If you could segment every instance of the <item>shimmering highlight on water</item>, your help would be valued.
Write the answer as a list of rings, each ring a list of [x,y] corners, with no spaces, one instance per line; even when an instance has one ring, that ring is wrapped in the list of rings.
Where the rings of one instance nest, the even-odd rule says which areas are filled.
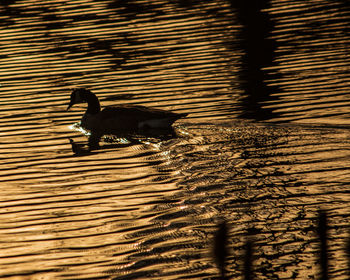
[[[5,0],[0,5],[0,245],[0,278],[8,279],[217,279],[219,273],[212,255],[213,236],[219,222],[226,219],[229,227],[227,271],[231,279],[242,277],[243,249],[249,232],[254,242],[253,276],[257,279],[315,279],[318,272],[316,221],[319,209],[327,210],[329,222],[330,279],[347,279],[348,268],[345,247],[349,232],[350,185],[349,80],[349,35],[345,31],[349,23],[349,13],[345,1],[262,1],[262,10],[255,13],[253,4],[247,11],[236,1],[141,1],[85,0],[61,1]],[[88,133],[78,126],[86,106],[82,104],[66,112],[71,88],[89,87],[100,99],[102,107],[118,103],[140,104],[190,114],[175,124],[175,135],[118,135],[105,137],[100,149],[74,155],[69,138],[85,151]],[[248,16],[255,15],[261,26],[246,20]],[[258,26],[260,34],[251,33]]]

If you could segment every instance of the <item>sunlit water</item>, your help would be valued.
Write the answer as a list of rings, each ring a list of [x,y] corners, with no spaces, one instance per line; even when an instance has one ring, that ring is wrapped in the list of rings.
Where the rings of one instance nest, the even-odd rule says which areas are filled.
[[[350,158],[349,37],[345,31],[350,19],[346,1],[271,1],[270,6],[262,7],[262,22],[273,26],[260,32],[273,43],[267,45],[251,32],[245,11],[234,1],[55,1],[51,2],[6,0],[0,6],[0,279],[218,279],[219,275],[212,253],[213,237],[217,224],[224,219],[228,221],[229,231],[227,270],[231,279],[240,279],[243,269],[244,246],[249,232],[253,232],[254,248],[253,272],[255,279],[317,279],[319,271],[317,224],[317,214],[320,209],[327,210],[329,222],[330,279],[347,279],[349,269],[345,249],[349,237],[350,211]],[[77,86],[86,86],[97,94],[103,106],[119,103],[132,103],[189,113],[188,117],[177,122],[174,137],[136,135],[127,137],[106,137],[99,150],[74,155],[68,138],[85,147],[87,136],[77,125],[85,109],[83,104],[67,112],[70,90]],[[258,60],[265,53],[268,60]],[[251,42],[258,46],[250,50]]]

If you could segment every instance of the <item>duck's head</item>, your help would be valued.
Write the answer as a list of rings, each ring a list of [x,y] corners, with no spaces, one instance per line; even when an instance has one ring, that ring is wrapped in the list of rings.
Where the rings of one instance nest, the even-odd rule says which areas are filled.
[[[87,102],[87,99],[89,95],[92,95],[91,91],[87,89],[83,88],[75,88],[77,89],[73,89],[73,90],[70,97],[70,102],[67,109],[68,110],[75,104],[83,103]]]

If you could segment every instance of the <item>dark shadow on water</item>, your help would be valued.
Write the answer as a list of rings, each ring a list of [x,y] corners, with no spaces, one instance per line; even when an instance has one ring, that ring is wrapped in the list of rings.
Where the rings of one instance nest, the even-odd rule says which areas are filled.
[[[317,217],[317,224],[315,228],[317,235],[318,250],[316,250],[317,258],[317,262],[319,266],[319,274],[317,279],[326,280],[330,279],[329,266],[329,250],[328,241],[331,237],[328,232],[329,228],[328,213],[323,210],[319,210]],[[228,232],[229,226],[227,222],[223,221],[218,224],[217,230],[213,239],[213,247],[214,259],[220,271],[220,279],[223,280],[231,279],[227,272],[227,260],[229,257],[229,236]],[[254,279],[253,255],[254,251],[253,237],[255,233],[253,228],[247,231],[247,240],[244,247],[244,257],[243,259],[244,263],[242,275],[244,280],[249,280]],[[348,259],[348,271],[350,271],[350,236],[347,237],[345,246],[347,261]]]
[[[104,149],[114,149],[122,147],[126,147],[146,142],[151,143],[158,143],[164,141],[170,140],[179,137],[175,129],[171,127],[166,129],[148,129],[136,131],[119,131],[109,135],[105,135],[103,138],[103,143],[96,145],[91,145],[91,141],[84,143],[76,143],[73,139],[69,138],[68,139],[71,145],[72,152],[76,156],[83,156],[88,155],[97,150]]]
[[[327,213],[323,210],[319,211],[318,222],[318,227],[317,229],[319,237],[320,243],[319,256],[320,264],[321,276],[320,280],[327,280],[329,279],[328,266],[329,266],[328,261],[328,240],[327,236],[328,230],[328,222]]]
[[[214,246],[213,251],[214,257],[220,272],[220,278],[221,280],[228,279],[227,276],[226,265],[228,254],[228,246],[227,248],[228,240],[228,226],[226,221],[222,221],[218,226],[218,228],[214,238]]]
[[[350,228],[348,231],[348,236],[347,243],[345,247],[345,250],[347,258],[348,264],[347,262],[348,267],[347,268],[350,273]]]
[[[239,0],[230,1],[232,9],[236,11],[239,22],[242,26],[239,40],[239,48],[243,50],[244,54],[242,58],[242,67],[239,74],[242,90],[243,88],[243,96],[241,100],[241,107],[242,111],[239,117],[244,118],[258,120],[268,120],[277,116],[271,109],[262,107],[264,102],[273,99],[271,93],[276,92],[278,88],[267,85],[267,79],[276,78],[276,76],[263,69],[273,65],[274,55],[276,44],[274,40],[269,38],[273,25],[269,15],[263,10],[269,8],[269,1],[263,0],[255,0],[251,1]]]

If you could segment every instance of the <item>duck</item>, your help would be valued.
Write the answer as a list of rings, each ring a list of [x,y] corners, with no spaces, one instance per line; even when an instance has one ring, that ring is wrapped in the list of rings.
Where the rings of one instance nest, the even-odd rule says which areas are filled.
[[[98,98],[91,90],[84,88],[76,88],[72,90],[70,97],[70,102],[67,109],[68,111],[74,104],[87,103],[87,108],[81,120],[80,125],[91,133],[89,140],[89,144],[97,144],[102,136],[106,134],[117,134],[123,132],[134,132],[143,131],[151,129],[171,129],[172,125],[175,121],[188,115],[187,113],[180,113],[138,105],[120,104],[121,105],[108,106],[102,109]]]

